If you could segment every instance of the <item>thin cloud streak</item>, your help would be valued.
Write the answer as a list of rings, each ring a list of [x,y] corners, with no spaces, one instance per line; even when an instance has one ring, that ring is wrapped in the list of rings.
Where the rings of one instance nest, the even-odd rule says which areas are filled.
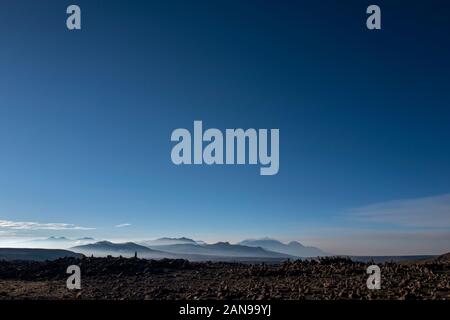
[[[4,220],[0,220],[0,228],[10,229],[15,230],[93,230],[96,228],[83,227],[72,224],[62,223],[50,223],[28,222],[23,222]]]
[[[114,227],[118,228],[122,228],[131,226],[132,225],[128,223],[125,223],[117,225]]]
[[[412,199],[397,200],[373,204],[366,206],[352,209],[349,213],[351,217],[361,221],[377,223],[387,223],[407,227],[425,227],[437,228],[450,227],[450,194]]]
[[[16,233],[14,232],[4,231],[0,231],[0,238],[3,237],[12,237],[16,236]]]

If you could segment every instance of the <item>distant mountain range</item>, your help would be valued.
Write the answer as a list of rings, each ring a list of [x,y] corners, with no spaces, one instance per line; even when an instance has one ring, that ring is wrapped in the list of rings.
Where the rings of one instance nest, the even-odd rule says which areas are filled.
[[[155,259],[168,258],[178,258],[199,261],[209,260],[214,261],[278,261],[308,257],[315,257],[328,255],[320,249],[313,247],[307,247],[295,241],[285,244],[277,240],[267,238],[254,240],[245,240],[236,244],[231,244],[228,242],[219,242],[212,244],[208,244],[202,241],[198,241],[185,237],[175,238],[165,237],[152,240],[147,240],[135,242],[117,243],[106,241],[97,241],[93,238],[89,237],[75,238],[68,238],[60,236],[53,236],[48,238],[31,240],[21,243],[22,247],[33,248],[67,249],[81,254],[99,256],[117,256],[132,257],[136,254],[141,258]]]
[[[294,241],[285,244],[277,240],[268,238],[243,240],[237,244],[233,245],[226,242],[219,242],[215,244],[207,244],[202,241],[197,241],[184,237],[182,238],[162,238],[155,240],[141,241],[139,244],[155,249],[175,253],[204,254],[219,254],[225,256],[241,256],[245,255],[262,257],[266,256],[289,257],[311,257],[326,256],[331,254],[326,253],[318,248],[305,246],[298,242]]]
[[[190,254],[211,255],[229,257],[253,257],[286,258],[294,258],[293,256],[277,252],[273,252],[260,247],[253,247],[236,244],[231,244],[227,242],[220,242],[213,244],[193,244],[191,243],[154,246],[150,246],[150,248],[171,253],[180,254]]]
[[[201,244],[202,242],[200,241],[198,242],[188,238],[184,237],[178,238],[174,238],[164,237],[154,240],[147,240],[138,242],[138,244],[140,244],[146,246],[161,246],[165,245],[184,244]]]
[[[38,248],[59,249],[67,249],[74,246],[86,244],[95,242],[96,240],[90,237],[72,238],[52,236],[47,238],[35,239],[25,241],[19,244],[20,246],[30,248]]]
[[[203,261],[207,260],[216,261],[234,261],[251,261],[258,260],[262,261],[266,260],[279,260],[294,259],[294,256],[276,252],[269,251],[259,247],[252,247],[240,245],[235,245],[225,242],[221,242],[214,244],[199,244],[186,238],[185,243],[147,246],[131,242],[125,243],[114,243],[105,241],[73,247],[71,250],[87,255],[102,256],[120,256],[129,257],[137,254],[138,257],[151,259],[170,258],[175,258],[186,259],[194,261]],[[140,243],[149,243],[146,241]],[[176,239],[175,242],[180,239]]]
[[[67,257],[71,257],[80,258],[84,255],[66,250],[52,249],[38,249],[6,248],[0,248],[0,261],[28,260],[37,261],[55,260],[59,258]]]
[[[186,259],[191,261],[260,262],[277,263],[288,259],[311,258],[330,255],[318,248],[305,246],[298,242],[293,241],[286,244],[274,239],[269,238],[244,240],[236,244],[231,244],[227,242],[219,242],[212,244],[208,244],[202,241],[196,241],[185,237],[177,238],[161,238],[154,240],[141,241],[137,243],[133,242],[117,243],[106,241],[96,241],[89,237],[71,239],[63,237],[52,237],[45,239],[38,239],[27,242],[34,246],[41,246],[60,247],[54,249],[30,248],[0,248],[0,260],[33,260],[37,261],[52,260],[64,257],[72,257],[93,256],[102,257],[110,255],[115,256],[132,257],[136,255],[140,258],[151,259]],[[423,261],[424,263],[435,260],[436,256],[347,256],[355,261],[382,263],[386,261],[405,262]],[[450,256],[446,254],[438,258],[449,260]],[[59,249],[70,245],[69,250]]]
[[[251,239],[242,241],[238,244],[251,247],[260,247],[272,251],[286,254],[291,255],[297,257],[312,257],[325,256],[330,255],[315,247],[310,247],[304,246],[300,243],[296,241],[289,242],[287,245],[277,240],[268,238],[258,239],[253,240]]]
[[[72,247],[71,250],[86,255],[100,256],[100,257],[109,255],[114,256],[132,257],[136,254],[141,258],[153,259],[172,258],[179,258],[161,251],[155,250],[149,248],[132,242],[122,243],[114,243],[107,241],[100,241],[100,242]]]

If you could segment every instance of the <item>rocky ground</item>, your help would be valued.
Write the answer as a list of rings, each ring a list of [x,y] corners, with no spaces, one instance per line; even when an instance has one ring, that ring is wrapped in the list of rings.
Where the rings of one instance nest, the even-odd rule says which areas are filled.
[[[154,260],[115,258],[64,258],[49,262],[0,262],[0,299],[291,299],[450,299],[450,262],[446,259],[429,261],[424,263],[415,263],[405,264],[389,263],[379,264],[382,275],[381,290],[369,290],[366,286],[367,275],[366,270],[370,264],[354,262],[341,258],[325,258],[318,261],[295,261],[274,265],[261,264],[207,263],[192,263],[185,260]],[[66,287],[66,270],[69,265],[79,265],[82,273],[82,289],[78,291],[69,291]]]

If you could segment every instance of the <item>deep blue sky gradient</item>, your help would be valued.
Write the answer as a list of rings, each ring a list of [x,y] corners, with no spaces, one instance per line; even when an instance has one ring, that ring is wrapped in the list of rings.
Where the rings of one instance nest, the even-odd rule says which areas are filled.
[[[450,13],[447,1],[376,1],[382,8],[382,30],[371,32],[365,26],[367,1],[106,1],[18,1],[0,3],[0,220],[62,222],[97,228],[90,234],[100,237],[150,237],[164,235],[179,235],[229,238],[266,235],[299,238],[304,227],[392,228],[387,225],[362,224],[341,217],[348,209],[391,200],[417,198],[450,193]],[[175,128],[185,127],[192,130],[193,120],[202,120],[205,128],[280,128],[280,170],[277,176],[259,176],[259,166],[174,166],[170,159],[170,134]],[[74,2],[82,8],[82,31],[70,32],[65,28],[65,8]],[[131,227],[118,230],[113,225],[130,222]]]

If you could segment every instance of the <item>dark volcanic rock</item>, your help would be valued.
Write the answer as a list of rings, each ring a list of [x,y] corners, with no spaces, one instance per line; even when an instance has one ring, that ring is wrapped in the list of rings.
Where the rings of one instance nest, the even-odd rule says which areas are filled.
[[[213,262],[197,263],[182,260],[149,260],[134,258],[66,258],[43,262],[0,262],[0,299],[187,299],[364,299],[450,299],[450,264],[444,259],[437,259],[427,263],[407,264],[390,263],[379,264],[382,274],[381,290],[369,290],[366,286],[368,263],[354,262],[349,259],[328,257],[315,260],[292,261],[275,264],[211,263]],[[69,265],[79,265],[82,273],[82,291],[69,291],[66,287],[66,270]]]

